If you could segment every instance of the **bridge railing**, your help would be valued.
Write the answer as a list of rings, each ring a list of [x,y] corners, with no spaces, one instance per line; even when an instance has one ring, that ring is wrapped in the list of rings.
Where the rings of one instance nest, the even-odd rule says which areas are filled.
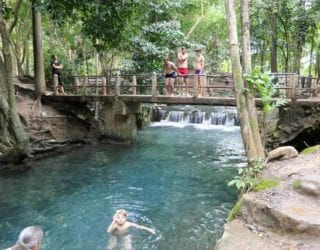
[[[161,74],[152,73],[154,74],[119,74],[103,76],[75,76],[74,79],[75,84],[70,86],[66,86],[67,92],[72,95],[103,95],[116,96],[123,95],[164,96],[168,95],[165,81],[165,77]],[[175,96],[199,97],[199,95],[206,97],[234,97],[234,86],[231,74],[201,75],[189,74],[187,78],[187,84],[185,84],[183,76],[174,80],[173,95]],[[294,100],[298,98],[307,98],[317,96],[320,89],[319,80],[315,78],[298,77],[298,75],[291,73],[274,73],[274,83],[277,84],[278,91],[274,97],[288,98]],[[179,83],[179,79],[181,82],[181,88]],[[257,93],[255,97],[260,97]],[[200,80],[201,86],[199,85]]]
[[[161,74],[152,73],[154,74],[140,74],[134,75],[126,74],[122,74],[103,76],[75,76],[74,79],[75,84],[71,85],[65,86],[67,92],[72,95],[108,95],[112,96],[117,95],[141,95],[164,96],[168,95],[164,76]],[[197,97],[202,92],[204,96],[209,97],[230,96],[230,97],[234,96],[233,91],[234,88],[232,80],[229,75],[199,75],[189,74],[187,78],[187,85],[184,81],[183,77],[175,79],[173,88],[174,96],[179,96]],[[202,81],[202,86],[199,86],[197,82]],[[179,88],[179,82],[181,79],[181,88]]]

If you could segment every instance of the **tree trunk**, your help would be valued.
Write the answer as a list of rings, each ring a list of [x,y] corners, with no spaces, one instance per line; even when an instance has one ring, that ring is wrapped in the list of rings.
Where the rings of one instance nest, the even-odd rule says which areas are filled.
[[[318,79],[317,82],[318,84],[320,77],[320,69],[319,71],[320,65],[320,44],[319,44],[317,49],[316,58],[316,66],[315,73]]]
[[[38,9],[37,2],[36,0],[33,0],[32,5],[32,14],[33,36],[34,59],[35,83],[35,95],[37,102],[41,103],[41,98],[42,94],[44,94],[46,90],[45,79],[44,63],[43,54],[42,44],[41,25],[41,15]]]
[[[30,49],[29,44],[30,43],[26,42],[26,52],[25,67],[25,74],[29,76],[30,74]]]
[[[301,59],[302,53],[302,49],[303,43],[301,39],[303,38],[299,37],[299,33],[298,36],[296,43],[295,56],[293,71],[299,75],[300,73]]]
[[[278,72],[277,63],[277,26],[277,15],[274,13],[272,13],[271,18],[271,26],[272,36],[271,53],[271,72],[275,73]]]
[[[294,67],[293,69],[295,73],[300,74],[302,52],[306,37],[306,33],[307,25],[306,16],[307,14],[305,8],[305,1],[303,0],[299,0],[298,5],[298,10],[301,14],[297,17],[297,26],[296,43],[295,54]]]
[[[229,41],[231,65],[232,65],[233,78],[235,85],[235,90],[237,106],[240,121],[241,129],[241,133],[245,149],[249,164],[251,164],[257,160],[257,153],[255,147],[252,133],[249,120],[249,116],[246,104],[243,81],[242,76],[242,71],[240,61],[238,41],[237,35],[237,31],[236,18],[234,6],[234,0],[225,0],[225,6],[228,24]]]
[[[8,163],[9,162],[19,162],[25,158],[29,152],[29,141],[28,136],[24,130],[20,121],[17,111],[16,107],[15,92],[13,78],[12,59],[10,49],[10,43],[6,27],[6,23],[2,14],[0,11],[0,30],[2,42],[2,51],[4,63],[3,64],[4,68],[2,73],[4,74],[4,78],[1,79],[6,82],[3,84],[6,89],[6,96],[4,95],[0,96],[0,110],[8,123],[8,129],[13,138],[14,143],[13,147],[6,153],[1,155],[0,161]],[[3,9],[3,3],[4,2],[0,1],[0,9]]]
[[[259,125],[257,115],[257,111],[255,106],[254,89],[250,89],[250,91],[246,91],[246,98],[250,125],[252,132],[254,143],[257,155],[259,159],[264,159],[264,148],[262,144],[261,137],[259,130]],[[251,57],[250,34],[250,26],[249,15],[248,0],[241,0],[242,23],[243,35],[243,54],[242,52],[243,58],[243,72],[245,76],[251,71]],[[246,82],[246,80],[244,77],[244,84],[246,89],[250,88],[249,87]]]
[[[265,42],[263,41],[261,42],[260,57],[260,64],[261,70],[262,72],[265,65]]]
[[[309,76],[313,75],[312,74],[312,63],[313,59],[312,61],[313,56],[314,44],[314,35],[312,31],[311,40],[311,46],[310,50],[309,65]]]

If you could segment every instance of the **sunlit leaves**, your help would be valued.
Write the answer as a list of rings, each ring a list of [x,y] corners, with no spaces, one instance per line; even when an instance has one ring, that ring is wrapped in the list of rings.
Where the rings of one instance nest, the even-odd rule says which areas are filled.
[[[254,89],[257,89],[260,95],[263,105],[263,107],[264,113],[268,113],[278,107],[283,105],[287,103],[287,101],[283,99],[279,99],[276,103],[272,99],[277,92],[278,90],[278,85],[274,83],[274,79],[270,73],[271,72],[264,72],[266,73],[261,72],[258,68],[256,68],[250,72],[246,79],[248,83],[249,87],[249,92],[250,90],[253,94]]]

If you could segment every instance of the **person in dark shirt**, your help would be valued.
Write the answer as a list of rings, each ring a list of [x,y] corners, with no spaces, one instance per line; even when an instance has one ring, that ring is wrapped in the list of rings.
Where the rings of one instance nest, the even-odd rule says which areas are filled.
[[[65,93],[61,76],[61,70],[63,67],[63,66],[58,60],[56,55],[52,55],[51,61],[52,73],[52,77],[54,77],[54,75],[57,75],[58,79],[58,84],[57,88],[59,88],[54,90],[54,91],[62,94],[65,95]]]

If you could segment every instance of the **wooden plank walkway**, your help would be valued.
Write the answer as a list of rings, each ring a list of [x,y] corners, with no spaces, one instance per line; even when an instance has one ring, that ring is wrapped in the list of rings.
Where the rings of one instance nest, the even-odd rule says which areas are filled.
[[[236,106],[236,102],[235,98],[231,97],[199,97],[171,96],[173,97],[159,95],[155,96],[149,95],[121,95],[117,96],[111,95],[56,95],[51,91],[46,91],[46,93],[43,97],[44,100],[56,102],[113,102],[117,100],[120,100],[127,103],[152,103],[156,104],[179,105],[202,105],[225,106]],[[294,103],[298,105],[303,105],[310,106],[320,104],[320,97],[314,97],[306,99],[297,99]],[[16,87],[27,90],[34,91],[34,84],[29,84],[15,83]],[[261,108],[262,103],[260,98],[256,98],[256,106]],[[288,104],[292,103],[291,99],[286,99]],[[275,97],[273,100],[274,101],[278,100]]]

